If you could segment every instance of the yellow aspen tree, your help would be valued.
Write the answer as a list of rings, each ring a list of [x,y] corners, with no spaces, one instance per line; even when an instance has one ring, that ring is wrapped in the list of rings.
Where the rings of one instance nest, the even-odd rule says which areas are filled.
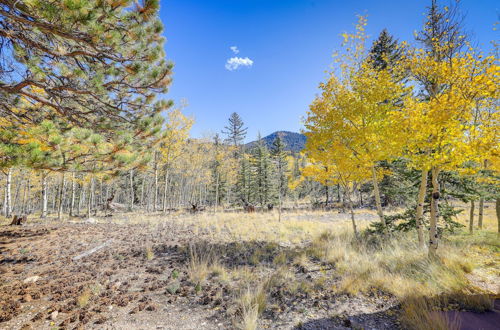
[[[492,56],[484,58],[469,47],[466,51],[454,53],[451,57],[439,59],[431,52],[423,50],[414,50],[407,60],[408,67],[415,84],[419,84],[429,91],[425,98],[418,94],[406,100],[402,110],[393,112],[394,117],[411,137],[406,139],[406,151],[412,165],[424,173],[431,172],[432,190],[429,237],[429,255],[435,255],[438,245],[438,232],[437,227],[440,190],[438,178],[442,170],[457,170],[463,163],[480,161],[480,146],[483,140],[492,138],[484,136],[483,122],[475,120],[475,111],[485,100],[498,99],[499,67],[495,65],[495,60]],[[441,46],[435,45],[435,49],[452,46]],[[446,49],[439,51],[446,53]],[[426,178],[423,173],[422,178]]]
[[[158,148],[160,153],[160,163],[163,164],[164,170],[164,176],[163,199],[162,211],[166,213],[167,207],[167,199],[168,185],[170,172],[174,162],[181,156],[188,139],[190,130],[194,122],[192,119],[185,116],[180,109],[176,109],[168,113],[165,126],[163,130]]]
[[[378,184],[381,174],[376,167],[378,162],[382,160],[388,160],[400,154],[402,140],[394,138],[398,131],[397,122],[393,121],[391,113],[399,108],[408,90],[403,81],[403,72],[398,72],[399,67],[395,66],[383,68],[376,68],[365,47],[367,37],[364,31],[367,22],[365,17],[360,15],[355,34],[343,34],[345,51],[336,55],[336,67],[330,72],[327,82],[319,84],[322,92],[311,105],[305,122],[308,138],[317,140],[310,144],[328,151],[336,145],[341,146],[347,153],[346,157],[353,162],[352,166],[366,169],[373,183],[377,212],[383,227],[386,228]],[[319,146],[316,142],[320,140],[324,141]]]

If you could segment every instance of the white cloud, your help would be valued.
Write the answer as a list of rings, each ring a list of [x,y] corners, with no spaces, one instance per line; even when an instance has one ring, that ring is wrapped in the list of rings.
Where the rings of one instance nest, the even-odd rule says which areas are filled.
[[[250,67],[253,65],[253,61],[249,58],[247,57],[243,58],[239,57],[233,57],[229,59],[228,59],[225,65],[225,68],[230,71],[233,71],[238,69],[242,66]]]
[[[240,52],[237,46],[232,46],[230,47],[231,51],[235,54],[238,54]]]

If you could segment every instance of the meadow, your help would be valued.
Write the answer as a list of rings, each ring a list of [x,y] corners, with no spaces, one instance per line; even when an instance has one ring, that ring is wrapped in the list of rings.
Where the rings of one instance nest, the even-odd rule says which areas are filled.
[[[353,235],[349,215],[333,211],[286,211],[279,222],[277,212],[254,213],[220,212],[154,214],[148,215],[125,213],[110,217],[97,217],[87,220],[68,218],[61,223],[49,220],[18,227],[2,226],[2,281],[0,289],[2,327],[15,329],[91,328],[148,328],[157,327],[196,329],[202,322],[208,328],[248,329],[265,328],[288,329],[343,328],[426,329],[459,329],[461,315],[452,311],[484,312],[493,310],[500,276],[500,242],[496,233],[495,205],[486,203],[483,228],[470,235],[466,227],[444,235],[435,259],[419,248],[415,232],[384,236],[370,235],[363,231],[377,218],[374,210],[358,209],[355,214],[361,234],[359,240]],[[458,221],[465,224],[469,221],[464,211]]]

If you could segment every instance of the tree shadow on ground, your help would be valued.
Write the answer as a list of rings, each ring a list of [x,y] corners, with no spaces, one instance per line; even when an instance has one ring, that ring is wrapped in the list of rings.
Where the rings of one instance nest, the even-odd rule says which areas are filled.
[[[334,330],[355,329],[400,329],[397,323],[396,315],[399,308],[400,307],[396,306],[383,311],[371,313],[363,313],[351,315],[342,315],[326,318],[312,319],[297,325],[292,329],[297,330],[319,330],[330,329]],[[334,314],[335,310],[331,312]]]

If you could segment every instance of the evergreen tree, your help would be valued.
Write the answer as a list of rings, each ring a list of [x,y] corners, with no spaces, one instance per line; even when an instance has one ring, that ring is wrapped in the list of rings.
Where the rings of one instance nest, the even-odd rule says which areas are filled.
[[[211,168],[212,174],[212,182],[213,186],[212,190],[214,198],[214,207],[216,211],[219,204],[220,205],[225,196],[226,190],[226,181],[225,174],[223,170],[224,153],[223,153],[221,141],[219,135],[215,134],[213,143],[214,149],[213,160]]]
[[[278,205],[279,219],[281,221],[281,211],[283,199],[286,195],[288,189],[287,180],[287,162],[285,149],[285,145],[281,139],[278,134],[273,142],[272,154],[275,164],[277,180]]]
[[[228,122],[228,126],[225,126],[222,133],[226,135],[226,142],[233,146],[237,149],[239,149],[241,142],[245,139],[247,131],[247,127],[244,127],[244,123],[240,116],[234,111],[230,116]]]
[[[253,192],[255,201],[263,207],[269,203],[273,203],[276,197],[275,185],[273,181],[273,170],[269,150],[268,150],[259,133],[257,145],[253,150],[252,165],[252,192]]]
[[[248,155],[244,154],[241,159],[240,166],[237,178],[236,189],[237,194],[240,200],[245,201],[249,203],[252,197],[251,191],[252,187],[251,181],[252,183],[252,170]]]
[[[161,35],[163,26],[158,16],[159,0],[129,1],[111,1],[83,0],[79,1],[7,0],[0,3],[0,21],[2,32],[2,51],[0,55],[0,108],[3,115],[16,120],[16,113],[11,107],[20,96],[45,106],[44,119],[57,115],[65,118],[74,125],[106,130],[119,124],[140,122],[142,117],[158,114],[169,105],[166,101],[154,102],[155,94],[166,92],[169,84],[172,65],[166,61],[163,47],[164,39]],[[22,119],[35,120],[40,113],[27,111]],[[42,93],[35,93],[35,88],[41,89]]]
[[[376,40],[374,41],[369,53],[369,56],[372,64],[376,69],[381,70],[385,70],[388,66],[390,67],[394,65],[396,61],[400,59],[401,55],[401,51],[398,47],[398,42],[390,35],[386,29],[383,29]]]

